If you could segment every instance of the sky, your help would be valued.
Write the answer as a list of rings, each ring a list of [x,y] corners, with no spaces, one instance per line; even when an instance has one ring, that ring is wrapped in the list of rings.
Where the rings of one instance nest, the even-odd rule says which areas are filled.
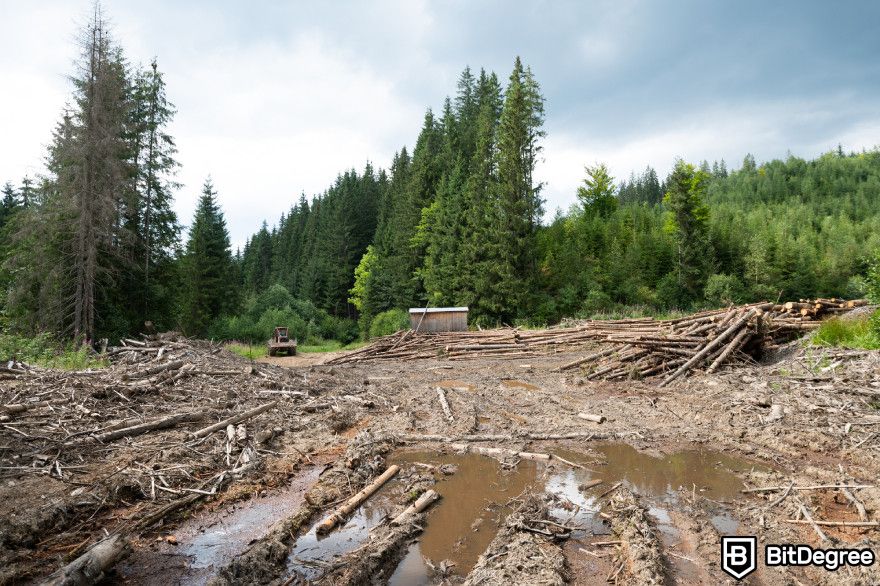
[[[548,215],[572,205],[586,165],[604,161],[619,180],[652,165],[664,177],[678,157],[694,162],[725,159],[735,169],[749,152],[760,161],[792,155],[809,158],[841,145],[848,150],[871,149],[880,143],[880,2],[761,1],[709,2],[696,0],[530,1],[314,1],[154,0],[150,2],[103,0],[114,36],[131,62],[146,64],[156,56],[177,114],[170,129],[177,142],[181,187],[174,204],[184,226],[190,222],[202,183],[210,174],[220,197],[234,246],[241,246],[265,218],[271,226],[304,192],[311,197],[329,186],[340,171],[372,165],[387,168],[395,151],[414,144],[427,106],[438,112],[464,67],[493,70],[505,81],[518,54],[532,69],[546,98],[546,138],[536,177],[543,182]],[[0,182],[42,173],[46,146],[70,96],[77,30],[89,19],[91,0],[0,1]]]

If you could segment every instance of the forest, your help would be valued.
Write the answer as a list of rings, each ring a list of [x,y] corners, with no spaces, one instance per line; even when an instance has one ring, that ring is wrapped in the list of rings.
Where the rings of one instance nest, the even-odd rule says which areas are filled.
[[[405,323],[407,307],[465,305],[475,326],[551,324],[572,316],[652,314],[754,301],[816,297],[860,297],[871,291],[880,241],[880,149],[849,153],[841,146],[809,161],[794,156],[760,163],[747,154],[738,168],[728,169],[726,161],[691,163],[678,159],[664,179],[651,166],[626,178],[613,178],[604,164],[588,162],[572,208],[548,213],[535,172],[543,153],[545,105],[539,82],[529,66],[516,57],[508,76],[466,67],[439,110],[427,109],[415,143],[400,148],[387,170],[368,163],[341,172],[321,194],[292,196],[290,210],[256,230],[241,250],[232,250],[222,200],[254,195],[225,192],[206,178],[195,213],[185,229],[173,208],[175,193],[198,188],[178,184],[175,142],[168,129],[176,113],[157,61],[133,66],[99,14],[81,33],[82,52],[72,74],[73,93],[58,121],[45,154],[46,172],[38,177],[8,178],[0,202],[0,328],[24,337],[42,334],[80,343],[138,333],[148,321],[158,330],[177,329],[191,336],[264,341],[274,325],[289,325],[301,339],[348,341],[392,332]]]

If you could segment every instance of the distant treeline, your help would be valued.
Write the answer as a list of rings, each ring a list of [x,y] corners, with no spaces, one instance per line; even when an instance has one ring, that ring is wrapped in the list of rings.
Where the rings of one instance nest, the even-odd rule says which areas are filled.
[[[149,320],[159,329],[178,328],[189,334],[248,339],[267,337],[271,325],[294,325],[304,336],[349,339],[356,335],[355,318],[366,333],[371,323],[398,324],[401,318],[377,315],[414,306],[468,305],[475,324],[550,323],[567,316],[620,312],[634,305],[652,311],[781,298],[863,295],[870,261],[880,246],[880,150],[847,154],[840,148],[809,162],[795,157],[758,165],[750,155],[732,172],[723,161],[694,166],[680,160],[662,181],[652,167],[617,182],[600,163],[587,169],[574,206],[545,221],[541,184],[533,178],[543,139],[544,99],[532,71],[517,58],[504,86],[494,72],[463,70],[455,93],[437,114],[428,109],[413,149],[401,148],[387,171],[371,166],[342,173],[326,191],[309,199],[303,194],[272,228],[266,223],[234,254],[217,192],[207,180],[185,242],[171,205],[177,186],[174,139],[166,132],[174,113],[156,62],[143,69],[129,65],[98,13],[82,34],[83,51],[74,78],[74,92],[47,150],[47,175],[4,186],[0,203],[2,327],[23,333],[46,332],[87,340],[136,332]]]

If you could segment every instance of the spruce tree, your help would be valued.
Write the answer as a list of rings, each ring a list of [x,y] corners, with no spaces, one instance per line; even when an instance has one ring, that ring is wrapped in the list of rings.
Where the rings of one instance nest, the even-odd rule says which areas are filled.
[[[497,134],[497,170],[498,176],[495,232],[491,235],[489,245],[494,249],[491,255],[493,268],[496,272],[494,280],[494,300],[490,305],[495,316],[506,321],[527,313],[537,276],[537,248],[535,239],[542,214],[543,201],[540,195],[541,186],[534,183],[533,174],[541,148],[540,140],[545,134],[542,129],[544,109],[539,87],[530,70],[524,67],[518,56],[507,86]]]
[[[703,287],[711,269],[712,250],[708,237],[709,210],[704,201],[708,177],[704,171],[696,169],[686,162],[679,160],[670,176],[668,183],[668,190],[663,201],[669,211],[668,230],[673,234],[676,244],[676,257],[675,276],[680,291],[692,301],[701,297]]]
[[[182,263],[182,274],[183,286],[181,303],[182,309],[181,324],[187,335],[202,335],[214,319],[233,310],[235,306],[235,300],[229,289],[234,287],[233,263],[229,237],[224,217],[216,198],[217,194],[209,177],[205,182],[189,234]]]
[[[172,297],[168,282],[171,277],[173,256],[179,241],[180,228],[173,206],[173,193],[179,186],[173,178],[179,165],[175,159],[176,147],[174,140],[167,131],[175,113],[174,106],[167,99],[164,79],[154,58],[148,69],[137,71],[133,77],[131,92],[131,129],[135,188],[138,194],[135,259],[134,282],[141,298],[140,311],[141,321],[149,319],[160,325],[162,316],[170,313]]]

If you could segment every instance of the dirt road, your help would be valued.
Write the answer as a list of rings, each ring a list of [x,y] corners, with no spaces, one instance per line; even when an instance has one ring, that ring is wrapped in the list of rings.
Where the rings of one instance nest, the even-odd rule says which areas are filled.
[[[3,582],[42,577],[85,552],[107,532],[124,534],[133,552],[105,569],[109,579],[143,584],[164,581],[187,583],[363,583],[419,584],[462,583],[705,584],[733,582],[720,568],[720,535],[758,536],[760,558],[766,543],[795,543],[826,547],[877,547],[880,399],[880,353],[803,349],[797,342],[773,362],[679,380],[661,389],[652,381],[592,382],[576,371],[558,372],[558,367],[591,351],[587,348],[518,360],[482,358],[454,361],[440,359],[320,366],[309,355],[254,364],[209,346],[181,350],[200,373],[183,379],[132,376],[170,358],[112,366],[105,374],[7,373],[1,384],[4,405],[64,396],[67,405],[42,407],[7,415],[0,437],[3,472],[0,494]],[[746,584],[880,584],[879,568],[768,567],[760,561]],[[209,410],[204,420],[115,439],[96,440],[93,432],[126,418],[144,420],[198,408]],[[401,467],[395,477],[326,536],[317,534],[314,525],[393,463]],[[396,530],[386,521],[430,487],[442,496],[413,524]],[[197,437],[192,432],[273,400],[279,402],[262,413]],[[498,448],[493,457],[479,453],[482,448]]]

